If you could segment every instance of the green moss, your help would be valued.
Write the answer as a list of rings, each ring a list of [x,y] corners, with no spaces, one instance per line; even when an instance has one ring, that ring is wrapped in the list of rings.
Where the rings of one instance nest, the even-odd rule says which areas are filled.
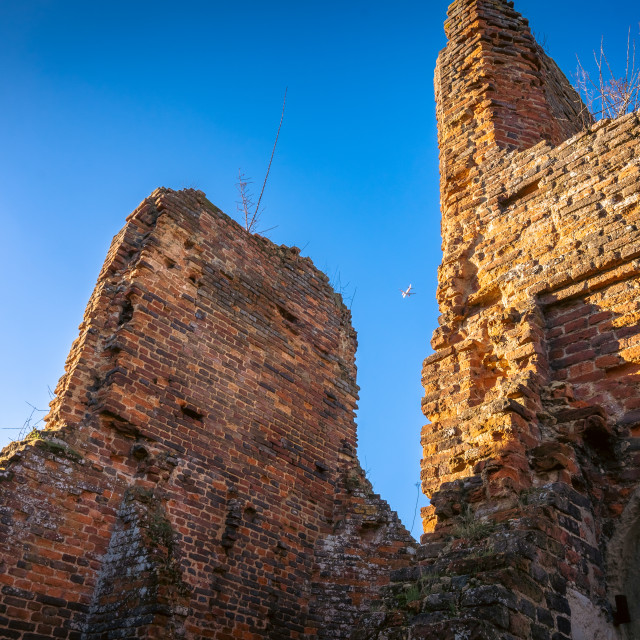
[[[453,529],[453,537],[468,539],[472,541],[479,541],[486,538],[496,531],[498,527],[497,523],[480,521],[475,519],[473,511],[468,507],[461,517],[458,525]]]
[[[148,523],[148,533],[151,544],[157,547],[165,547],[167,551],[163,561],[160,562],[161,578],[162,582],[170,585],[175,588],[180,596],[189,596],[191,592],[190,586],[183,581],[181,572],[174,556],[175,537],[175,533],[169,521],[166,517],[161,507],[157,506],[155,510],[151,513]]]
[[[128,489],[125,496],[126,501],[133,504],[140,519],[140,527],[144,534],[144,543],[152,554],[157,573],[157,578],[160,584],[174,590],[181,597],[190,597],[191,590],[188,584],[183,581],[179,565],[175,556],[175,532],[165,512],[160,498],[149,488],[135,486]]]
[[[359,466],[351,469],[347,474],[345,480],[345,485],[348,492],[353,493],[358,490],[363,492],[366,496],[370,497],[375,495],[372,484],[368,479],[365,473]]]
[[[79,462],[84,459],[81,454],[66,443],[62,441],[50,439],[47,431],[39,431],[35,429],[27,436],[27,441],[34,441],[37,447],[49,452],[57,457],[69,459],[74,462]]]
[[[422,591],[419,585],[413,585],[403,593],[405,604],[409,604],[410,603],[421,599],[422,595]]]
[[[144,504],[150,504],[154,499],[154,495],[152,490],[141,487],[135,487],[128,488],[126,498],[129,499],[136,500]]]
[[[174,540],[174,532],[171,525],[159,508],[158,508],[151,515],[149,523],[149,535],[151,540],[157,545],[165,546],[170,552],[173,550]]]
[[[398,607],[403,608],[411,603],[423,599],[434,591],[446,591],[450,590],[450,583],[445,585],[441,582],[443,577],[441,574],[434,573],[420,577],[416,582],[405,586],[404,590],[394,596]]]

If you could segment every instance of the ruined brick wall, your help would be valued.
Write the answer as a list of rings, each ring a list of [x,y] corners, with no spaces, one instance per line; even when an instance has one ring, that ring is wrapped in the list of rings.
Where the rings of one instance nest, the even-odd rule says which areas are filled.
[[[540,389],[554,381],[571,382],[579,400],[604,406],[614,422],[631,426],[636,419],[637,326],[637,258],[639,254],[638,209],[638,116],[634,114],[597,126],[553,149],[541,145],[521,154],[507,153],[485,163],[477,194],[461,212],[469,217],[461,222],[455,210],[442,226],[454,249],[444,257],[441,273],[443,320],[432,341],[437,353],[426,361],[423,376],[427,393],[423,407],[433,423],[422,434],[431,465],[425,472],[426,491],[473,468],[477,461],[491,457],[491,450],[503,451],[506,444],[497,423],[516,429],[522,449],[509,450],[515,482],[525,449],[539,438],[539,426],[528,418],[541,411]],[[430,438],[437,442],[442,429],[465,420],[473,425],[485,411],[495,424],[484,436],[465,428],[466,443],[447,440],[449,447],[430,448]],[[508,477],[504,471],[492,479],[492,497],[499,497]],[[467,242],[450,227],[460,225],[478,231]],[[457,269],[466,272],[466,278],[455,278]]]
[[[174,192],[161,188],[140,205],[113,242],[56,392],[46,430],[5,448],[0,459],[0,629],[6,638],[287,638],[348,636],[355,616],[389,579],[388,568],[405,566],[414,542],[384,501],[358,488],[363,482],[355,454],[355,336],[348,311],[320,272],[297,252],[245,232],[195,191]],[[340,576],[339,603],[331,597]]]
[[[640,637],[640,229],[640,113],[594,124],[564,76],[533,40],[525,21],[506,0],[456,0],[449,9],[448,44],[438,60],[435,80],[440,141],[443,251],[438,293],[441,315],[424,368],[422,487],[432,502],[423,512],[425,534],[417,551],[397,518],[370,488],[355,459],[355,337],[345,308],[310,262],[293,251],[246,234],[196,192],[158,191],[133,214],[111,248],[52,407],[48,430],[4,450],[0,469],[0,627],[9,638],[299,638],[520,640],[629,639]]]
[[[452,2],[444,28],[449,43],[438,57],[435,76],[443,214],[459,199],[470,196],[466,187],[471,182],[470,175],[495,148],[523,150],[544,140],[556,145],[583,128],[590,120],[588,113],[570,84],[555,64],[536,43],[524,18],[514,10],[513,4],[502,0],[468,0]],[[447,234],[443,232],[443,240],[446,246]]]
[[[435,78],[440,149],[443,261],[439,271],[438,298],[441,314],[432,342],[435,353],[425,360],[422,377],[425,393],[422,409],[430,422],[422,430],[422,486],[432,504],[423,510],[424,534],[416,565],[395,572],[381,610],[368,615],[357,638],[474,638],[564,640],[571,638],[640,638],[638,539],[640,531],[640,161],[640,113],[594,124],[562,73],[534,41],[526,22],[506,0],[455,0],[445,27],[450,42],[438,59]],[[624,620],[616,596],[625,596],[631,609],[631,622]]]

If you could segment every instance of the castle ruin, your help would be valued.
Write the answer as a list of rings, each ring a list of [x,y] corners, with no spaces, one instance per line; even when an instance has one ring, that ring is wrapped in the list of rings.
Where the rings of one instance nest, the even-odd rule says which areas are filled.
[[[113,241],[51,405],[46,429],[5,448],[0,455],[0,637],[22,640],[147,638],[423,640],[638,640],[640,630],[640,114],[594,123],[561,71],[534,41],[526,21],[507,0],[454,0],[445,27],[449,43],[438,59],[435,80],[440,152],[443,254],[438,293],[441,315],[424,368],[422,487],[431,503],[422,513],[425,533],[418,545],[364,477],[356,456],[355,336],[347,308],[308,258],[243,230],[197,191],[157,190],[136,209]]]

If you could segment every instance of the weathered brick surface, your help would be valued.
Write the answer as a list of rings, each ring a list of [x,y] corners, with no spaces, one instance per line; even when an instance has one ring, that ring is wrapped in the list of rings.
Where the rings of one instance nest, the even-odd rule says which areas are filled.
[[[638,182],[638,114],[631,115],[599,126],[555,148],[537,147],[521,154],[505,153],[485,166],[480,180],[482,197],[460,210],[452,210],[443,227],[449,245],[441,269],[442,326],[434,334],[435,355],[426,361],[423,376],[426,392],[424,411],[434,424],[424,428],[423,443],[431,465],[423,478],[428,492],[490,456],[491,449],[504,450],[499,434],[521,419],[530,423],[520,430],[520,451],[510,451],[516,471],[532,438],[538,438],[538,431],[529,414],[541,410],[537,387],[559,379],[578,384],[577,396],[598,395],[598,375],[602,394],[609,388],[607,405],[616,421],[632,421],[633,399],[628,399],[626,411],[620,406],[614,409],[612,385],[626,385],[637,398],[637,379],[633,375],[637,361],[637,258],[640,253]],[[484,430],[441,440],[442,429],[468,419],[477,425],[477,415],[489,411]],[[457,230],[458,225],[478,230],[468,241]],[[582,295],[581,301],[554,303],[562,296],[574,299]],[[495,410],[507,401],[517,401],[499,411]],[[531,186],[525,196],[513,198],[527,189],[523,185]],[[458,272],[467,272],[468,278],[456,278]],[[612,381],[618,374],[627,381]],[[612,149],[620,153],[605,156]]]
[[[443,255],[437,296],[442,314],[432,340],[435,353],[424,361],[422,485],[432,504],[423,511],[425,533],[417,550],[395,514],[372,491],[355,458],[355,338],[348,313],[323,276],[296,252],[245,233],[197,192],[156,191],[131,217],[113,244],[56,393],[46,431],[3,451],[0,481],[0,629],[7,638],[285,638],[566,640],[572,638],[626,639],[640,637],[640,165],[640,112],[594,124],[565,77],[534,41],[526,22],[507,0],[455,0],[446,25],[449,44],[439,57],[435,79],[440,141]],[[622,620],[614,598],[626,594],[632,622]]]
[[[356,491],[349,483],[360,479],[354,418],[357,396],[354,359],[356,340],[348,312],[323,275],[300,253],[248,234],[195,191],[173,192],[162,188],[140,205],[113,243],[53,400],[47,430],[5,449],[2,459],[1,504],[0,629],[7,638],[290,638],[347,636],[354,618],[389,579],[388,569],[405,565],[414,542],[386,504],[369,492]],[[334,581],[340,581],[339,602],[335,601]]]
[[[564,76],[533,40],[526,20],[505,0],[455,0],[445,27],[450,42],[438,59],[435,80],[440,149],[443,261],[439,271],[438,300],[442,314],[431,344],[436,352],[425,360],[423,410],[430,423],[423,428],[422,485],[432,504],[423,510],[425,533],[415,566],[395,573],[380,610],[363,619],[360,638],[500,638],[539,639],[640,637],[638,597],[638,533],[640,529],[640,458],[638,451],[640,388],[640,113],[594,124]],[[615,595],[628,595],[633,622],[615,627]]]
[[[389,583],[392,571],[406,568],[415,557],[415,545],[407,544],[405,529],[396,516],[373,490],[363,471],[355,466],[345,450],[344,464],[334,516],[332,532],[321,539],[316,553],[317,563],[315,573],[311,609],[324,617],[317,638],[350,638],[353,631],[359,627],[359,617],[369,606],[373,600],[378,600],[383,590]]]
[[[556,124],[571,132],[572,113],[554,113],[558,87],[565,87],[563,103],[570,103],[576,96],[555,71],[552,75],[553,100],[548,94],[545,69],[553,68],[531,40],[525,20],[518,20],[508,2],[456,2],[451,7],[450,44],[441,56],[436,83],[441,136],[444,258],[440,271],[441,326],[433,336],[436,353],[425,361],[423,376],[426,392],[423,408],[432,423],[423,430],[424,457],[423,488],[430,496],[444,483],[477,473],[483,477],[483,498],[506,499],[532,482],[528,451],[547,436],[541,413],[546,409],[543,389],[555,381],[568,383],[578,404],[601,407],[611,427],[634,429],[638,399],[638,329],[639,183],[640,122],[637,113],[598,124],[553,147],[538,139],[560,142],[553,132]],[[544,125],[522,123],[511,144],[488,128],[462,127],[452,114],[460,92],[441,92],[444,66],[448,76],[477,88],[476,111],[484,112],[487,101],[530,123],[528,103],[542,93],[549,104]],[[538,76],[498,74],[496,65],[505,51],[540,70]],[[460,163],[458,148],[462,143],[471,153],[465,176],[451,174],[449,157]],[[505,129],[503,113],[489,113],[494,132]],[[490,84],[495,73],[500,83],[512,82],[514,90]],[[469,51],[459,51],[461,41],[468,42]]]

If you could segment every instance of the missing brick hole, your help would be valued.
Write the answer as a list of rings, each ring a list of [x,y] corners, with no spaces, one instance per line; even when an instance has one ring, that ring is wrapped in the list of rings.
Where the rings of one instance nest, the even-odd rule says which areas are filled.
[[[118,326],[121,326],[129,322],[132,318],[134,309],[131,301],[127,299],[123,304],[119,315],[118,322]]]
[[[234,276],[228,273],[221,269],[220,272],[221,275],[225,278],[230,281],[232,281],[234,280]]]
[[[631,622],[630,610],[629,609],[627,597],[624,595],[615,595],[616,610],[614,613],[614,625],[618,626],[622,624],[627,624]]]
[[[511,195],[499,201],[499,205],[502,209],[506,209],[518,201],[536,192],[539,188],[540,180],[537,180],[524,186],[517,191]]]
[[[188,239],[184,241],[184,245],[183,245],[185,249],[190,249],[194,247],[195,246],[195,242],[193,240],[189,239]]]
[[[168,269],[172,269],[176,267],[176,262],[170,258],[165,258],[165,264]]]
[[[298,318],[292,314],[283,307],[279,305],[276,305],[278,312],[284,319],[293,324],[299,323],[298,322]]]
[[[103,427],[112,429],[128,437],[138,438],[140,434],[138,428],[123,418],[107,410],[102,410],[99,414],[99,418],[103,426]]]
[[[383,526],[383,522],[364,522],[361,527],[360,534],[363,541],[372,541],[380,532]]]
[[[587,426],[584,432],[583,437],[584,443],[594,451],[598,459],[603,460],[615,460],[615,442],[613,436],[607,431],[605,426],[597,425],[591,423],[587,420]]]
[[[130,451],[130,455],[139,461],[141,461],[149,457],[149,452],[147,448],[143,445],[139,443],[135,443]]]
[[[182,413],[193,420],[201,422],[203,419],[203,414],[198,411],[192,407],[185,405],[180,407]]]
[[[467,466],[466,462],[457,459],[452,462],[451,474],[452,473],[459,473],[463,471]]]
[[[327,474],[329,470],[329,466],[325,464],[326,463],[320,461],[316,461],[314,464],[317,472],[322,475]]]

